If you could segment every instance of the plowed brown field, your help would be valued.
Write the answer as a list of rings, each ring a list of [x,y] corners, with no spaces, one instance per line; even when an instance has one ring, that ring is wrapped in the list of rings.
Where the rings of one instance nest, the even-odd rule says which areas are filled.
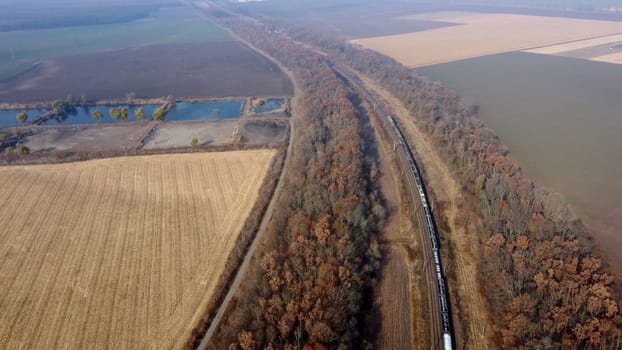
[[[253,206],[264,178],[275,152],[268,150],[217,153],[148,156],[97,160],[70,164],[0,167],[0,349],[162,349],[179,348],[187,338],[213,293],[229,253]]]

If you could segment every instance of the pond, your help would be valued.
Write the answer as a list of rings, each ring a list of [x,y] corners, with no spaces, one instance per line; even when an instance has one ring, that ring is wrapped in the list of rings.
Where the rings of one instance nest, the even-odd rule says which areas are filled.
[[[220,101],[213,101],[190,103],[192,102],[178,102],[175,107],[167,115],[165,120],[170,121],[198,120],[221,119],[228,119],[239,118],[243,102],[242,100],[222,100]],[[109,113],[109,109],[113,107],[121,107],[124,105],[93,105],[84,107],[78,107],[64,118],[59,118],[48,120],[44,125],[65,124],[95,124],[91,114],[96,110],[102,111],[104,117],[98,122],[102,124],[120,122],[114,120]],[[48,111],[47,109],[28,109],[24,110],[0,110],[0,128],[20,126],[16,119],[17,114],[23,111],[27,113],[29,118],[27,123],[31,123],[37,118]],[[162,105],[156,104],[146,104],[129,106],[128,121],[133,121],[135,112],[139,107],[143,107],[147,119],[149,119],[155,109]]]

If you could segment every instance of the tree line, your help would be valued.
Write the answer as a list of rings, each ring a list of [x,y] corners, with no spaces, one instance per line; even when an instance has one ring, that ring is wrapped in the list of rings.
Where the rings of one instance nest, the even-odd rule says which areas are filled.
[[[392,60],[370,51],[343,45],[340,50],[342,58],[377,80],[398,97],[408,106],[417,122],[431,138],[442,157],[450,166],[470,196],[471,205],[483,219],[483,227],[478,231],[483,253],[480,264],[481,281],[485,288],[492,314],[502,316],[495,319],[497,339],[504,347],[521,348],[534,348],[550,346],[589,348],[619,348],[621,344],[619,297],[612,288],[617,279],[604,264],[584,226],[554,194],[537,186],[523,175],[519,166],[508,158],[508,151],[495,134],[480,121],[474,108],[465,105],[454,93],[437,83],[421,77]]]
[[[88,102],[84,94],[79,101],[70,93],[65,100],[57,100],[52,105],[52,109],[55,114],[54,118],[60,121],[65,120],[69,114],[76,114],[76,106],[80,106],[88,110]],[[164,121],[168,112],[167,108],[176,103],[174,96],[168,96],[166,102],[165,106],[157,108],[152,112],[151,116],[152,120],[160,121]],[[127,121],[129,118],[129,107],[124,106],[112,107],[108,109],[108,114],[114,121]],[[134,113],[134,120],[141,121],[145,120],[147,116],[143,107],[138,107]],[[24,110],[16,115],[16,121],[21,124],[25,124],[29,118],[28,114]],[[97,108],[90,114],[95,122],[101,121],[104,117],[104,113]],[[129,93],[127,99],[130,105],[133,104],[134,93]]]
[[[421,76],[388,57],[338,40],[279,22],[274,21],[269,26],[270,30],[278,29],[294,39],[317,46],[334,58],[372,78],[399,99],[410,111],[416,123],[427,135],[466,193],[470,208],[479,216],[481,224],[477,231],[482,253],[479,263],[480,279],[493,317],[495,341],[499,347],[524,349],[553,348],[610,349],[622,347],[622,317],[619,310],[620,296],[615,286],[620,280],[605,263],[587,230],[555,193],[539,187],[524,175],[518,165],[508,157],[508,151],[492,130],[486,127],[478,117],[476,108],[467,105],[451,91],[440,84]]]
[[[260,274],[256,290],[243,303],[248,306],[248,311],[238,327],[235,338],[230,341],[230,349],[361,349],[369,346],[364,319],[370,306],[368,293],[378,268],[380,255],[376,239],[383,212],[371,183],[374,164],[366,155],[358,113],[349,98],[348,89],[324,60],[315,53],[280,37],[272,36],[263,26],[230,18],[220,18],[220,22],[257,47],[269,53],[293,73],[300,88],[301,97],[296,118],[296,133],[287,176],[269,229],[276,239],[272,247],[265,252],[260,260]]]

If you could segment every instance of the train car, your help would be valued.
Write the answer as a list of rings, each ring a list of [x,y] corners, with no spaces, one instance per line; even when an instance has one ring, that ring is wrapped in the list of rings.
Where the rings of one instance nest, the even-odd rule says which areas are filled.
[[[448,333],[443,333],[443,340],[444,350],[450,350],[454,349],[452,347],[451,335]]]
[[[411,151],[407,144],[399,127],[392,116],[387,116],[389,123],[393,128],[398,140],[404,151],[408,165],[415,180],[416,186],[419,193],[421,204],[426,218],[426,222],[428,229],[428,233],[431,243],[437,281],[437,285],[439,293],[439,300],[441,308],[441,312],[443,345],[444,350],[453,350],[452,341],[450,315],[447,290],[442,272],[443,272],[439,248],[439,242],[438,235],[435,228],[433,218],[423,184],[421,176]]]

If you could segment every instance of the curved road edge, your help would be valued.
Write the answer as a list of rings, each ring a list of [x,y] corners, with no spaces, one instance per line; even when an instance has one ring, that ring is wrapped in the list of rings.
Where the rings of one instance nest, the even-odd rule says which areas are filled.
[[[284,67],[277,61],[266,53],[251,44],[240,37],[234,32],[228,28],[224,27],[217,23],[213,22],[230,34],[234,38],[277,65],[289,78],[293,85],[294,91],[294,95],[291,101],[291,116],[288,118],[290,127],[288,145],[285,158],[278,181],[269,204],[264,213],[262,220],[255,236],[232,282],[222,303],[218,306],[218,310],[210,324],[197,349],[200,350],[205,350],[226,312],[232,299],[237,292],[243,280],[245,279],[247,270],[260,242],[265,234],[284,183],[292,152],[293,146],[293,139],[295,135],[295,118],[298,112],[297,108],[299,96],[299,88],[291,72]],[[195,8],[199,13],[209,20],[200,10]]]
[[[290,129],[289,142],[285,158],[278,181],[269,204],[264,214],[258,230],[250,246],[247,251],[231,285],[210,324],[197,349],[202,350],[206,349],[207,345],[219,326],[221,321],[227,310],[231,301],[238,290],[243,280],[245,279],[247,270],[257,248],[265,233],[284,183],[284,179],[288,168],[292,150],[292,140],[294,133],[294,123],[291,117],[289,119]]]

